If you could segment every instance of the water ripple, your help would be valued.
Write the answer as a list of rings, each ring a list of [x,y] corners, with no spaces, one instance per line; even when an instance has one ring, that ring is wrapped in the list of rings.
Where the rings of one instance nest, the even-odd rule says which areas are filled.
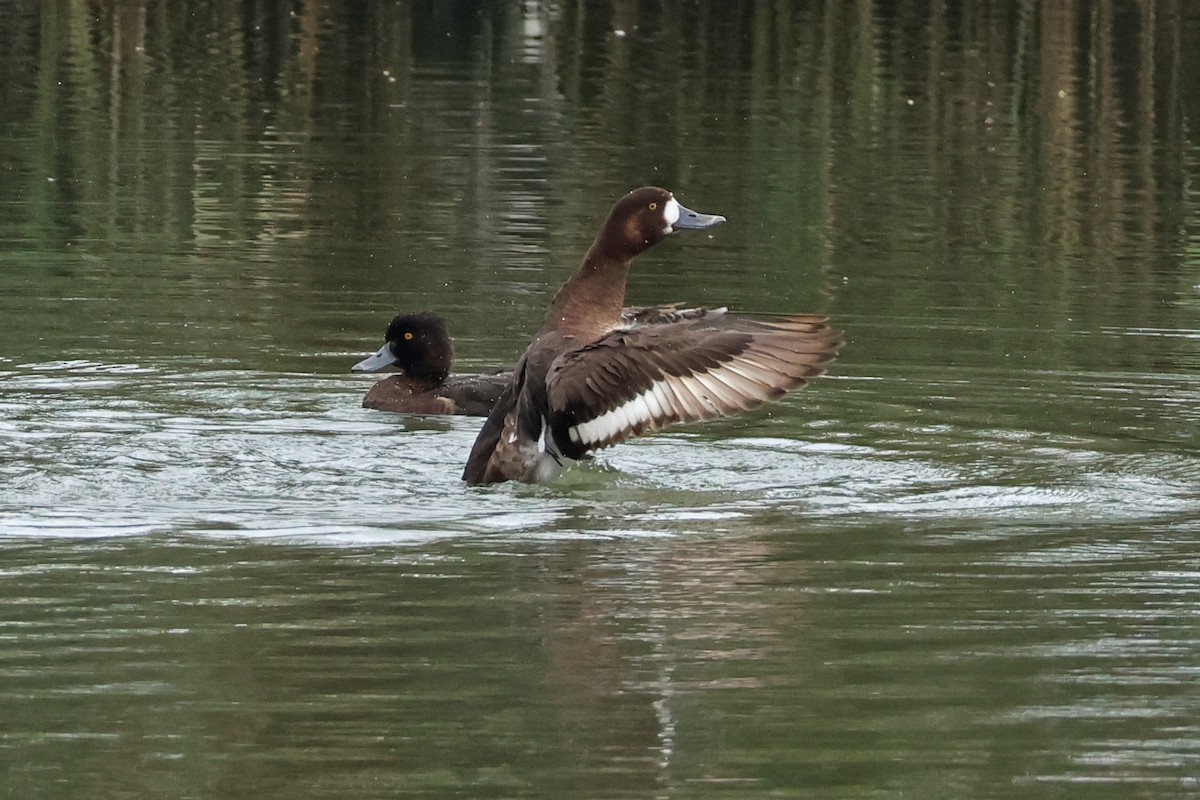
[[[670,535],[688,531],[732,530],[772,510],[802,519],[906,518],[1015,525],[1063,520],[1074,522],[1180,518],[1200,508],[1192,487],[1200,483],[1200,461],[1189,451],[1128,453],[1118,440],[1008,428],[972,428],[953,422],[908,427],[881,420],[868,436],[825,414],[839,398],[827,394],[800,417],[787,405],[764,415],[650,437],[601,453],[595,464],[578,467],[555,487],[506,486],[469,491],[457,477],[480,420],[402,417],[357,409],[362,380],[225,370],[192,373],[185,388],[174,371],[69,361],[69,365],[31,365],[7,379],[0,477],[9,488],[0,507],[0,525],[8,536],[80,536],[135,535],[167,531],[347,542],[377,541],[416,542],[461,535],[590,536]]]

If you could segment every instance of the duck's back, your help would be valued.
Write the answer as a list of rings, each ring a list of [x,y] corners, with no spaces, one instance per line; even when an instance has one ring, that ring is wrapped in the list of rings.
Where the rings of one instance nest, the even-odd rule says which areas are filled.
[[[435,390],[434,394],[451,399],[457,407],[456,414],[486,417],[502,395],[512,379],[513,372],[507,371],[486,375],[450,376],[442,386]]]
[[[431,387],[426,383],[414,380],[403,374],[393,375],[374,384],[363,399],[362,407],[399,413],[482,416],[487,416],[511,380],[511,372],[504,372],[490,375],[452,376],[442,383]]]

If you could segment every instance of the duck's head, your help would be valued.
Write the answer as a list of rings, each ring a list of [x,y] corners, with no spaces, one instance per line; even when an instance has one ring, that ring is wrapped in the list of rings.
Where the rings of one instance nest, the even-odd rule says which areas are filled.
[[[453,358],[453,347],[445,320],[437,314],[423,312],[396,316],[387,327],[384,345],[373,355],[354,365],[352,369],[359,372],[377,372],[394,365],[412,378],[442,383],[449,374]]]
[[[724,216],[698,213],[685,207],[667,190],[658,187],[646,186],[628,193],[614,205],[599,235],[597,245],[612,255],[631,258],[661,241],[667,236],[679,229],[701,230],[712,228],[727,221]]]

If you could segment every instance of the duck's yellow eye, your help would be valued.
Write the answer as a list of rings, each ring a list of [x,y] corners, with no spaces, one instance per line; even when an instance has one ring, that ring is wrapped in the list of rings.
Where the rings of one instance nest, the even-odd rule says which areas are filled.
[[[403,336],[403,338],[407,341],[411,341],[413,338],[413,333],[411,332],[405,332]]]
[[[658,206],[657,202],[651,202],[648,207],[652,211],[656,210]]]

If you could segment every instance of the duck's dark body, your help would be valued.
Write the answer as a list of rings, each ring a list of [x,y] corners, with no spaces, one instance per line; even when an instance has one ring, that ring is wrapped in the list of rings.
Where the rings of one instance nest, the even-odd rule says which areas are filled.
[[[379,371],[395,364],[402,372],[374,383],[363,400],[363,407],[401,413],[486,416],[511,381],[512,372],[499,372],[492,374],[449,376],[453,358],[453,346],[445,320],[441,316],[428,312],[395,316],[387,329],[384,346],[375,354],[353,366],[354,371]]]
[[[581,266],[556,295],[544,323],[514,369],[513,379],[497,402],[477,438],[462,475],[471,486],[511,480],[544,481],[554,477],[567,460],[668,424],[709,419],[747,409],[799,386],[833,360],[843,340],[821,317],[799,316],[768,320],[739,319],[717,310],[668,308],[622,311],[628,272],[633,258],[670,234],[676,227],[702,229],[724,223],[724,218],[687,211],[664,189],[644,187],[617,201]]]

